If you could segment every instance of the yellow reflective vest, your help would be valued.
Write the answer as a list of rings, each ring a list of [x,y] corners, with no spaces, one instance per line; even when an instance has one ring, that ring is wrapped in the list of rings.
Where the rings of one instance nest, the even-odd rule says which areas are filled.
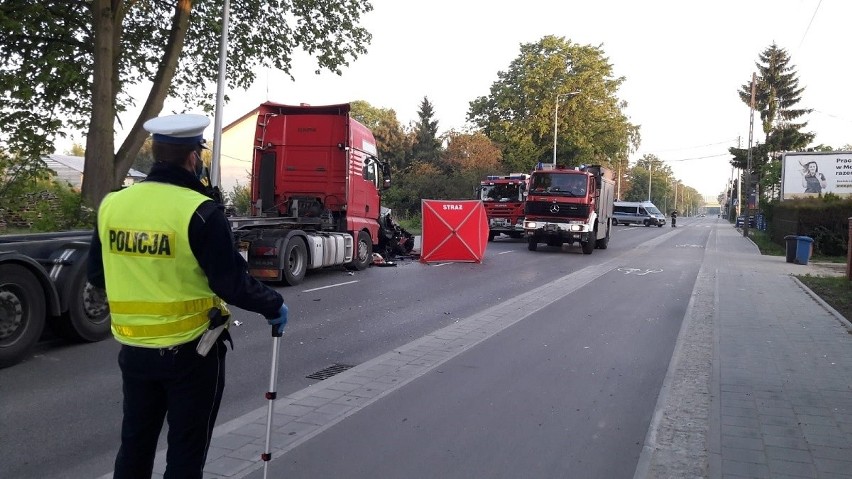
[[[210,198],[189,189],[164,183],[143,182],[107,195],[101,203],[98,214],[98,232],[101,243],[106,289],[110,307],[113,335],[121,343],[134,346],[160,348],[178,345],[194,340],[207,329],[209,322],[207,315],[212,306],[218,307],[227,315],[224,303],[209,288],[207,279],[190,247],[188,235],[189,222],[197,207]]]

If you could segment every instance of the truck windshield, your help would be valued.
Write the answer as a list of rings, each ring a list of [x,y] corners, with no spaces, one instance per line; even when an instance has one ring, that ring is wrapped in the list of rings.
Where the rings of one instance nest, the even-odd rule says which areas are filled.
[[[479,198],[483,201],[499,201],[503,202],[510,201],[520,201],[522,200],[520,184],[495,184],[493,185],[482,185],[480,188]]]
[[[559,174],[555,173],[547,174],[534,174],[532,178],[531,192],[535,194],[547,194],[565,196],[586,196],[587,180],[585,175],[573,174]]]

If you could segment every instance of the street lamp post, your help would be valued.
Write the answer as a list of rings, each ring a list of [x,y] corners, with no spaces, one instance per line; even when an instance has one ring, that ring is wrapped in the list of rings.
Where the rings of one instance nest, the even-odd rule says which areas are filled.
[[[651,184],[652,174],[652,164],[650,160],[649,161],[649,168],[648,166],[649,172],[649,183],[648,200],[649,204],[651,201],[651,190],[652,182]]]
[[[553,166],[556,166],[557,140],[558,113],[559,99],[560,96],[570,96],[575,95],[580,93],[580,90],[562,94],[556,94],[555,99],[554,124],[554,132],[553,155]]]

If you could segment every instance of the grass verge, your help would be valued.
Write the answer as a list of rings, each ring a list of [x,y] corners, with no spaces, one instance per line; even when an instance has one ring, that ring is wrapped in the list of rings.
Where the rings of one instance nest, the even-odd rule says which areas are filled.
[[[848,320],[852,321],[852,281],[849,281],[845,276],[837,277],[827,277],[807,275],[795,276],[823,300],[831,306]]]

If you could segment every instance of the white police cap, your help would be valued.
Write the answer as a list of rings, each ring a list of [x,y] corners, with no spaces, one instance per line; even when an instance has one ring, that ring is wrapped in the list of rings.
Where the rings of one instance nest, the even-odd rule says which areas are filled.
[[[204,146],[203,132],[210,123],[210,120],[206,116],[198,114],[179,114],[157,117],[146,121],[143,126],[147,131],[153,134],[154,141],[175,144],[188,144]]]

